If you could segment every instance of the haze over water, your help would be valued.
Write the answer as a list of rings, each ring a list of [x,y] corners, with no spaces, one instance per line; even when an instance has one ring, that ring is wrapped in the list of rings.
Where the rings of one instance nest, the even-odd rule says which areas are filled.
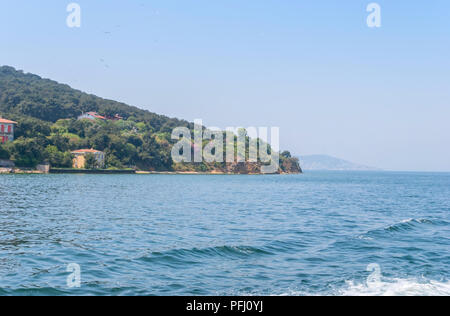
[[[344,295],[349,294],[450,295],[450,173],[312,172],[301,175],[271,176],[141,175],[3,175],[0,179],[0,294],[59,295],[259,295],[303,295],[309,294]],[[68,263],[78,263],[81,268],[81,289],[71,289],[66,284]],[[370,273],[366,269],[370,263],[381,267],[381,279],[366,283]]]

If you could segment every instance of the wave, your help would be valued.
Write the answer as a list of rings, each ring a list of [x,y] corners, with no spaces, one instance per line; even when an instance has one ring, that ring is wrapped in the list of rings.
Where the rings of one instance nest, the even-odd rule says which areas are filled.
[[[419,228],[425,225],[432,226],[445,226],[450,224],[443,220],[418,219],[410,218],[394,224],[385,227],[372,230],[358,236],[357,238],[362,239],[371,239],[372,236],[381,235],[385,235],[387,232],[392,234],[397,233],[408,232]]]
[[[142,257],[138,258],[138,260],[162,262],[165,260],[173,262],[184,261],[191,263],[202,262],[206,259],[224,257],[222,258],[234,259],[255,257],[262,256],[272,256],[281,253],[288,253],[296,252],[306,247],[307,244],[298,240],[274,240],[259,246],[234,246],[228,245],[200,248],[196,247],[192,248],[179,248],[156,252],[152,252]]]
[[[393,232],[408,231],[412,230],[419,226],[421,224],[433,225],[434,223],[433,221],[426,219],[415,219],[411,218],[402,221],[398,223],[389,226],[383,229],[386,231]]]
[[[450,295],[450,282],[442,282],[431,280],[428,281],[415,279],[405,279],[395,278],[374,282],[360,283],[358,284],[353,281],[348,281],[346,287],[337,291],[336,295],[347,296],[446,296]]]
[[[148,256],[142,257],[138,259],[150,262],[173,263],[178,263],[185,262],[192,263],[201,262],[200,259],[203,259],[216,257],[237,258],[245,258],[253,256],[272,255],[273,253],[260,248],[245,246],[218,246],[214,247],[185,249],[175,249],[162,252],[153,252]]]

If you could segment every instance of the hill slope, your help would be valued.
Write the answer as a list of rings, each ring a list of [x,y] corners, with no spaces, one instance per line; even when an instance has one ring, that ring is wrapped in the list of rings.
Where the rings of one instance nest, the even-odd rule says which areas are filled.
[[[380,169],[375,168],[362,165],[351,162],[341,159],[325,155],[306,155],[300,157],[300,161],[303,170],[319,170],[342,171],[375,171]]]
[[[108,168],[122,168],[129,167],[145,170],[172,171],[218,171],[244,173],[249,170],[255,171],[255,166],[229,166],[223,163],[188,163],[174,164],[171,157],[171,150],[174,142],[171,138],[172,129],[182,126],[193,130],[194,124],[186,121],[160,115],[122,103],[87,94],[63,84],[28,73],[3,65],[0,69],[0,116],[16,121],[18,125],[15,132],[16,140],[0,147],[0,159],[12,159],[20,166],[32,167],[43,161],[49,161],[54,167],[71,167],[71,151],[82,148],[93,148],[106,152],[106,164]],[[93,110],[104,116],[113,116],[117,114],[125,119],[119,121],[100,121],[76,120],[79,115]],[[290,154],[282,156],[282,171],[291,172],[301,172],[297,158],[291,158]]]
[[[134,117],[139,121],[149,122],[156,131],[165,131],[176,126],[188,125],[188,122],[159,115],[119,102],[108,100],[73,89],[67,85],[61,84],[51,80],[42,78],[33,74],[26,74],[11,67],[5,66],[0,67],[0,112],[11,114],[19,114],[32,117],[46,121],[55,122],[59,119],[74,118],[84,112],[95,111],[105,115],[109,115],[118,114],[124,117]]]

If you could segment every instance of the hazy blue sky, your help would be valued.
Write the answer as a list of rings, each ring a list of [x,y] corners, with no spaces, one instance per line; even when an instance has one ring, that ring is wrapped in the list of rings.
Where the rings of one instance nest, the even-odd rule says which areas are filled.
[[[376,1],[382,7],[382,28],[368,29],[366,6],[373,1],[353,0],[347,1],[255,0],[182,0],[143,1],[79,0],[82,10],[82,28],[73,30],[66,26],[66,6],[73,1],[53,0],[0,0],[0,64],[11,66],[68,84],[78,89],[104,97],[121,101],[159,113],[190,120],[202,118],[206,126],[280,126],[281,145],[296,154],[325,153],[365,164],[393,170],[450,170],[450,0],[418,1]]]

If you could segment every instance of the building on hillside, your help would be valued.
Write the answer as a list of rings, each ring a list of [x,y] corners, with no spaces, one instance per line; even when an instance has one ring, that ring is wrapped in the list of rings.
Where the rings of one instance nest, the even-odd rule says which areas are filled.
[[[97,166],[100,168],[104,168],[105,164],[105,156],[104,152],[99,151],[92,149],[81,149],[71,152],[74,156],[73,163],[73,168],[78,169],[84,169],[86,165],[86,155],[91,154],[93,155],[97,162]]]
[[[78,120],[87,119],[91,120],[95,120],[99,119],[100,120],[107,120],[107,118],[98,114],[97,112],[86,112],[88,113],[84,113],[78,117]]]
[[[78,120],[86,119],[93,120],[98,120],[96,119],[103,120],[118,121],[123,119],[123,117],[118,114],[116,114],[113,116],[104,116],[100,115],[96,112],[88,112],[84,113],[78,117]]]
[[[12,121],[10,120],[4,119],[0,117],[0,143],[3,144],[9,141],[13,141],[14,139],[14,129],[17,122]]]

